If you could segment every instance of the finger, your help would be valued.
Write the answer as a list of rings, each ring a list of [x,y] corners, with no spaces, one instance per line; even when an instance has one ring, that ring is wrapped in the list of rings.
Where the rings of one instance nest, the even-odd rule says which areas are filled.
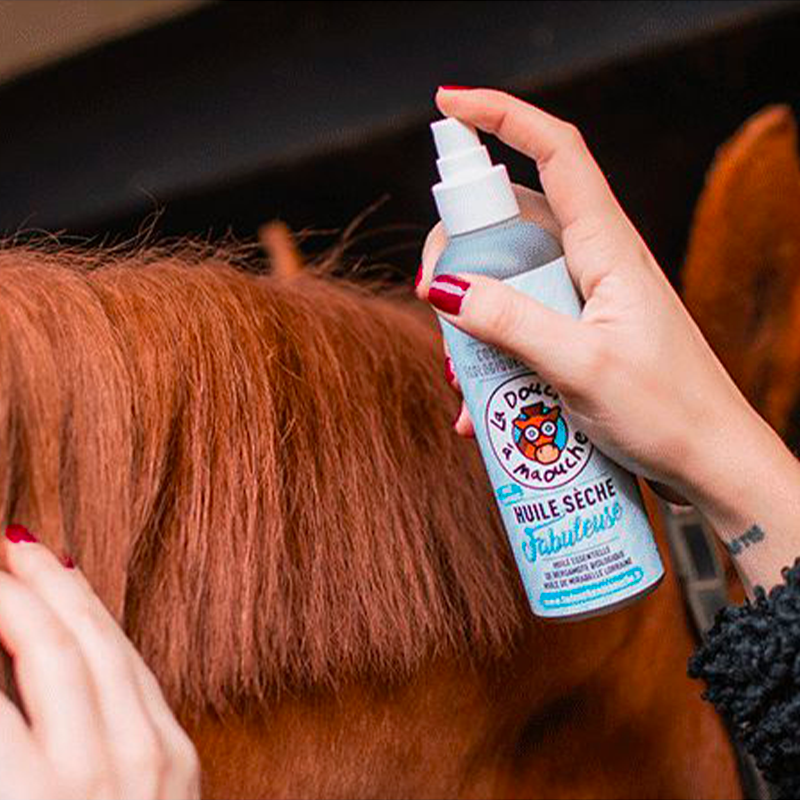
[[[515,184],[513,188],[520,206],[520,213],[522,218],[533,222],[555,237],[560,239],[560,229],[545,197],[542,193],[534,191],[526,187]],[[429,233],[423,246],[421,266],[416,287],[417,295],[423,300],[427,295],[427,289],[433,274],[436,263],[447,244],[447,238],[442,222],[436,224]]]
[[[595,349],[592,331],[579,320],[552,310],[533,298],[498,280],[478,275],[460,274],[456,276],[438,275],[432,283],[429,292],[429,300],[445,319],[463,331],[486,343],[494,345],[516,356],[552,383],[563,388],[575,387],[583,372],[591,368],[589,362]]]
[[[116,755],[127,764],[128,790],[134,796],[148,792],[148,787],[142,785],[138,764],[148,764],[148,774],[154,774],[153,764],[166,761],[159,794],[165,798],[185,796],[192,780],[197,781],[197,758],[193,744],[175,719],[155,678],[136,649],[94,593],[81,572],[66,569],[43,547],[26,551],[13,551],[8,565],[12,571],[42,594],[44,600],[64,612],[65,622],[90,652],[89,666],[96,679],[110,738],[118,743]],[[165,758],[158,756],[162,748]]]
[[[0,777],[0,800],[10,800],[14,798],[38,796],[45,797],[47,793],[46,777],[47,771],[30,730],[21,713],[7,696],[0,693]]]
[[[177,721],[165,699],[162,691],[155,677],[137,651],[134,648],[135,662],[134,668],[151,717],[159,732],[163,743],[169,754],[169,764],[162,783],[161,796],[166,800],[182,800],[199,797],[199,789],[200,765],[194,744]]]
[[[600,217],[607,224],[626,220],[602,172],[589,151],[581,135],[575,126],[503,92],[487,89],[452,91],[441,89],[437,92],[436,101],[441,111],[496,136],[510,146],[536,161],[543,189],[558,223],[565,230],[581,219]]]
[[[467,407],[463,401],[454,425],[454,429],[458,435],[467,438],[474,438],[475,434],[474,425]]]
[[[43,600],[17,579],[5,573],[0,573],[0,640],[13,659],[16,683],[34,735],[58,773],[81,786],[88,768],[95,769],[106,762],[106,752],[96,693],[86,664],[76,640]],[[33,545],[19,543],[7,547],[26,548]]]
[[[449,386],[455,391],[459,393],[461,392],[460,384],[457,376],[453,368],[452,359],[446,355],[444,369],[445,379]]]
[[[78,570],[65,568],[48,549],[38,544],[10,545],[7,549],[8,569],[17,579],[48,606],[51,612],[75,640],[88,670],[88,678],[95,688],[97,713],[102,720],[107,746],[122,794],[131,798],[156,796],[163,774],[164,754],[161,740],[146,708],[135,674],[129,644],[118,625],[93,592]]]
[[[447,245],[447,236],[443,225],[440,221],[429,232],[423,246],[421,262],[415,290],[418,297],[424,300],[427,296],[427,290],[431,280],[436,263]]]
[[[468,409],[463,399],[453,425],[454,429],[458,434],[467,438],[471,438],[475,436],[474,426]],[[445,376],[446,380],[453,390],[461,394],[461,386],[457,375],[454,370],[452,360],[449,355],[449,348],[445,340],[444,347],[446,355],[445,362]]]
[[[452,389],[460,394],[461,392],[461,388],[459,380],[455,370],[455,366],[450,355],[450,349],[446,340],[442,338],[442,343],[445,356],[444,365],[444,376],[447,383]]]

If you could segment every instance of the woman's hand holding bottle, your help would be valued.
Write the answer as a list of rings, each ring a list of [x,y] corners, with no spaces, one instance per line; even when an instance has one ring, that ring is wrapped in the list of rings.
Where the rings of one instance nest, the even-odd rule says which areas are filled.
[[[756,525],[763,537],[737,554],[740,567],[747,581],[771,586],[780,579],[780,570],[800,554],[800,539],[794,532],[800,508],[800,466],[772,430],[751,407],[721,365],[612,192],[577,128],[502,92],[480,89],[440,90],[436,98],[441,111],[496,136],[535,161],[545,195],[518,188],[523,215],[559,236],[571,275],[585,303],[580,320],[559,314],[499,281],[483,276],[463,274],[459,306],[448,303],[442,316],[467,333],[514,354],[557,388],[570,418],[605,454],[635,473],[666,486],[696,504],[726,542],[734,542]],[[442,295],[431,275],[446,242],[443,228],[436,226],[426,241],[417,292],[435,304]],[[471,429],[464,409],[455,427],[463,434]]]

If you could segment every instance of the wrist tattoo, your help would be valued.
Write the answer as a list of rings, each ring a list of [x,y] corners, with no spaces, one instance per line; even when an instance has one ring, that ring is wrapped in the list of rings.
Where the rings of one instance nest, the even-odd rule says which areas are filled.
[[[762,528],[754,523],[745,533],[738,537],[733,539],[725,545],[729,553],[734,556],[739,555],[743,550],[752,546],[764,540],[766,535]]]

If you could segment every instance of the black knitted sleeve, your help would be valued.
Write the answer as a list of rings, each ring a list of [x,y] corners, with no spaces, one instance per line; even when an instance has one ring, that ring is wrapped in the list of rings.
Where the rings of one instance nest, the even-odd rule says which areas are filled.
[[[773,588],[767,595],[761,587],[757,587],[754,600],[738,607],[726,607],[720,611],[706,640],[689,661],[689,676],[705,680],[707,687],[703,694],[732,725],[734,733],[754,758],[766,779],[779,789],[781,797],[800,798],[800,557],[792,568],[783,570],[784,583]]]

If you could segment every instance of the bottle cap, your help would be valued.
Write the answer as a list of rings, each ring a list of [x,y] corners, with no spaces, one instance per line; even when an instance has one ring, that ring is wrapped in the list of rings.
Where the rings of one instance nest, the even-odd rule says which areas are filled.
[[[453,118],[448,118],[430,124],[438,155],[437,166],[441,179],[432,189],[439,214],[449,236],[453,236],[493,225],[519,215],[520,210],[504,165],[492,165],[487,149],[482,145],[474,128]]]

